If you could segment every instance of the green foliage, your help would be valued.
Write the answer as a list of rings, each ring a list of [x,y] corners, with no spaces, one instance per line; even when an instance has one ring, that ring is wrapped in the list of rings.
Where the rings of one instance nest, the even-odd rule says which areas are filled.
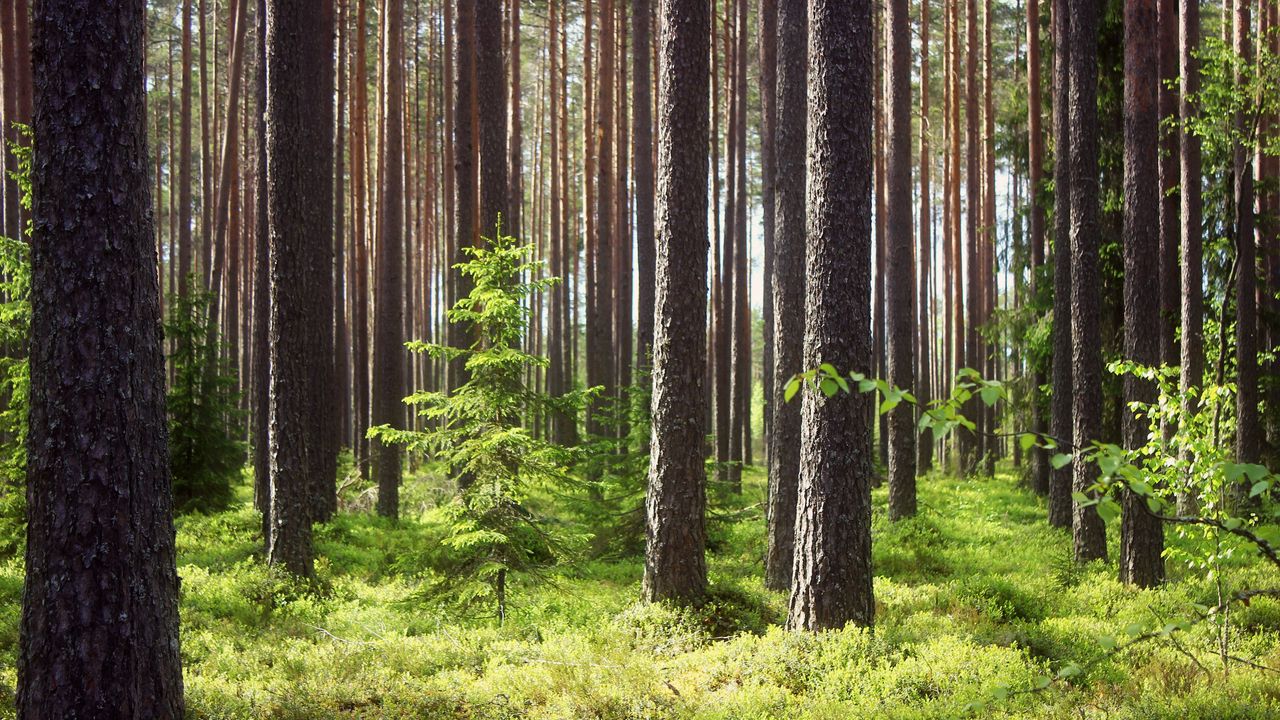
[[[0,236],[0,348],[4,348],[0,355],[0,557],[20,552],[25,539],[25,488],[29,371],[26,348],[30,330],[31,313],[30,298],[31,273],[29,240],[31,225],[29,221],[21,239]],[[17,162],[17,169],[8,173],[18,183],[22,208],[31,211],[31,165],[30,128],[19,125],[19,135],[26,143],[11,143],[8,149]]]
[[[244,464],[245,446],[241,439],[244,412],[239,409],[240,395],[232,366],[219,352],[217,334],[207,309],[213,297],[210,293],[192,291],[187,297],[171,296],[165,331],[175,347],[169,359],[172,378],[167,398],[170,463],[172,473],[175,506],[180,512],[197,511],[206,512],[227,508],[233,497],[232,485]],[[200,284],[193,278],[190,286],[195,289]],[[209,365],[211,355],[215,357],[213,369]]]
[[[543,264],[532,260],[533,248],[503,234],[499,225],[497,234],[478,248],[466,248],[471,259],[457,267],[474,282],[472,291],[448,311],[449,321],[466,326],[475,340],[469,348],[457,348],[419,342],[408,343],[409,349],[446,360],[464,362],[469,380],[451,392],[416,392],[405,399],[425,421],[423,431],[402,431],[383,426],[370,429],[370,436],[407,446],[412,451],[426,453],[449,470],[459,483],[459,494],[433,517],[449,529],[443,541],[448,550],[443,567],[432,568],[434,581],[423,589],[428,596],[450,594],[463,606],[479,604],[495,606],[499,623],[505,619],[508,573],[516,572],[538,573],[568,555],[573,538],[533,512],[537,497],[562,491],[574,482],[569,470],[581,459],[578,451],[534,436],[520,421],[531,414],[553,412],[578,413],[586,395],[580,392],[557,399],[528,386],[528,370],[546,367],[546,359],[527,353],[520,347],[529,322],[529,299],[558,280],[537,278]]]

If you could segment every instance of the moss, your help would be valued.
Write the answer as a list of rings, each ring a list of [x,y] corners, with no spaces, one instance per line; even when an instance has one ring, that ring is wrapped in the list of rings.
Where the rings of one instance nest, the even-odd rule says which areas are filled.
[[[689,609],[637,603],[643,560],[634,556],[574,563],[542,576],[514,575],[516,602],[503,629],[487,617],[458,614],[448,602],[427,602],[419,591],[441,557],[433,507],[442,485],[428,469],[405,484],[406,515],[398,524],[351,511],[316,529],[318,584],[297,584],[263,565],[248,488],[238,487],[239,506],[223,513],[180,518],[178,532],[185,679],[190,717],[224,719],[453,718],[790,720],[859,717],[900,719],[969,717],[1088,718],[1197,720],[1280,717],[1280,683],[1274,675],[1236,666],[1225,680],[1212,660],[1213,628],[1197,626],[1181,639],[1214,670],[1209,676],[1169,644],[1155,641],[1110,658],[1098,638],[1186,613],[1187,604],[1213,598],[1215,585],[1170,563],[1171,584],[1155,591],[1134,591],[1115,582],[1115,565],[1076,566],[1066,560],[1069,537],[1041,522],[1044,506],[1007,476],[962,482],[938,474],[921,480],[921,516],[891,524],[884,515],[885,490],[874,492],[877,627],[813,634],[784,631],[787,596],[762,588],[761,576],[763,476],[748,469],[743,496],[725,499],[712,525],[720,546],[709,558],[712,591],[703,606]],[[0,559],[0,717],[12,717],[22,572],[20,558]],[[1232,651],[1280,667],[1280,604],[1263,598],[1235,612]],[[1274,570],[1240,552],[1233,560],[1232,582],[1274,585]],[[1026,693],[1039,679],[1075,662],[1085,671],[1042,692]],[[997,703],[992,693],[1007,686],[1013,695]],[[983,711],[965,711],[972,702],[987,703]],[[1170,533],[1173,544],[1193,541]]]

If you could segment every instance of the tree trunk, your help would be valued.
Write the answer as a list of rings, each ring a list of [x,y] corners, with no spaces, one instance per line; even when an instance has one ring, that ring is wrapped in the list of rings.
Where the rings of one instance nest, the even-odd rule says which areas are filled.
[[[654,331],[654,297],[655,275],[654,219],[653,123],[651,85],[651,39],[650,16],[651,0],[632,0],[632,44],[633,106],[632,115],[633,169],[635,185],[636,253],[638,271],[637,366],[646,369],[650,366]]]
[[[709,52],[708,41],[709,8],[706,0],[659,0],[657,221],[658,225],[652,416],[652,450],[646,506],[648,527],[643,593],[646,600],[698,601],[706,592],[705,471],[703,447],[705,431],[703,339],[706,333],[707,185],[707,161],[708,133]]]
[[[1258,410],[1259,401],[1257,347],[1256,285],[1257,281],[1252,150],[1239,140],[1234,150],[1233,166],[1234,182],[1235,240],[1237,256],[1236,285],[1236,362],[1237,366],[1236,423],[1236,461],[1240,463],[1257,463],[1261,444]],[[1251,0],[1235,0],[1235,25],[1233,35],[1234,52],[1247,64],[1252,64],[1253,44],[1250,20]],[[1234,119],[1238,138],[1249,132],[1250,109],[1244,109]],[[1241,67],[1237,66],[1235,80],[1238,86],[1244,82]]]
[[[5,144],[0,150],[0,164],[4,173],[0,178],[3,200],[3,222],[0,226],[0,234],[10,238],[19,238],[28,216],[20,204],[20,193],[16,178],[8,174],[16,169],[15,158],[8,150],[8,145],[19,140],[18,131],[12,123],[32,124],[32,72],[30,14],[28,0],[4,0],[0,5],[0,46],[4,55],[0,59],[3,75],[0,79],[3,90],[3,106],[0,111],[0,142]]]
[[[801,399],[785,400],[785,390],[790,379],[801,371],[805,322],[805,151],[807,116],[807,22],[804,5],[784,0],[778,4],[777,34],[778,70],[775,203],[775,261],[771,285],[776,322],[773,366],[774,388],[769,456],[768,545],[765,561],[765,584],[773,590],[789,588],[793,568],[796,501],[800,470]]]
[[[475,68],[476,97],[479,114],[479,128],[480,226],[478,230],[481,237],[493,237],[501,214],[504,233],[518,232],[518,228],[510,225],[508,198],[507,106],[505,101],[507,89],[506,74],[503,59],[503,0],[475,0],[476,63]],[[399,61],[403,67],[403,49]],[[389,4],[402,5],[394,0]]]
[[[1178,266],[1179,240],[1179,148],[1177,129],[1160,126],[1158,130],[1160,150],[1157,156],[1160,194],[1159,243],[1160,346],[1161,350],[1159,365],[1176,366],[1179,361],[1177,341],[1180,283]],[[1157,7],[1159,67],[1158,120],[1162,124],[1168,119],[1176,120],[1178,113],[1178,23],[1177,8],[1180,0],[1158,0]]]
[[[1198,52],[1200,40],[1200,15],[1198,2],[1181,2],[1180,7],[1179,42],[1180,46],[1179,97],[1180,135],[1181,241],[1181,309],[1180,388],[1183,414],[1194,413],[1198,406],[1193,391],[1202,387],[1204,378],[1203,313],[1203,264],[1201,166],[1201,142],[1198,136],[1185,128],[1198,114],[1193,99],[1200,89]],[[1196,512],[1195,495],[1184,491],[1178,495],[1178,510],[1181,515]]]
[[[144,65],[145,3],[141,0],[102,0],[90,3],[37,3],[34,18],[34,147],[29,429],[26,568],[18,659],[17,711],[24,718],[100,717],[177,720],[184,715],[179,646],[178,596],[157,269],[148,174]]]
[[[1042,189],[1044,158],[1042,122],[1039,0],[1027,0],[1027,36],[1029,185],[1029,241],[1031,252],[1031,296],[1036,298],[1038,274],[1045,261],[1045,214],[1040,199]],[[1041,389],[1046,383],[1045,374],[1038,363],[1032,379],[1031,402],[1033,431],[1041,435],[1048,432]],[[1047,452],[1037,447],[1031,450],[1031,483],[1034,491],[1043,496],[1049,496],[1049,465]]]
[[[869,372],[872,358],[866,330],[871,319],[870,296],[872,158],[870,152],[872,125],[872,90],[865,69],[872,61],[871,4],[868,0],[811,0],[809,7],[809,92],[807,220],[805,365],[813,368],[826,361],[843,371]],[[795,558],[788,624],[791,628],[811,630],[838,628],[850,622],[870,627],[874,616],[871,562],[871,500],[870,496],[872,436],[866,396],[840,393],[828,398],[810,388],[804,392]]]
[[[930,373],[930,359],[933,342],[932,318],[929,307],[933,237],[930,174],[933,160],[930,151],[930,64],[929,59],[930,21],[930,3],[924,1],[920,6],[920,22],[921,54],[919,83],[920,87],[920,166],[918,263],[919,275],[917,282],[919,295],[918,302],[919,323],[916,331],[919,339],[917,363],[917,398],[926,408],[933,397]],[[932,468],[934,440],[932,430],[927,430],[917,438],[917,463],[920,474],[927,472]]]
[[[778,0],[761,0],[759,15],[760,121],[761,163],[761,193],[763,244],[763,287],[762,314],[763,318],[762,383],[765,465],[769,460],[769,444],[772,433],[772,411],[774,404],[774,360],[776,337],[776,322],[772,289],[776,239],[776,191],[777,73],[777,28]]]
[[[889,248],[886,268],[888,380],[893,386],[916,391],[914,347],[915,335],[915,301],[912,222],[911,75],[912,56],[909,0],[890,0],[887,4],[888,133],[887,138],[887,225]],[[889,414],[888,429],[889,451],[889,515],[892,520],[913,516],[916,511],[916,435],[914,406],[902,403]]]
[[[476,165],[474,129],[470,120],[472,104],[475,100],[476,42],[476,0],[462,0],[456,4],[454,43],[454,125],[453,148],[454,172],[454,237],[448,262],[450,281],[447,287],[452,290],[445,301],[448,308],[470,293],[470,280],[456,269],[456,265],[467,261],[468,257],[463,249],[474,245],[477,235],[476,219],[478,178]],[[458,323],[448,323],[446,332],[447,344],[453,348],[469,347],[468,332]],[[466,382],[465,368],[461,360],[452,360],[448,369],[448,387],[453,391]]]
[[[302,577],[312,577],[311,514],[318,473],[324,468],[325,426],[320,415],[326,407],[323,393],[316,393],[331,372],[331,314],[323,300],[331,291],[331,137],[333,29],[332,5],[301,0],[267,0],[267,179],[271,282],[270,356],[271,378],[270,419],[271,504],[272,526],[269,562]]]
[[[256,82],[257,103],[256,130],[256,168],[258,189],[255,208],[253,335],[252,421],[253,425],[253,459],[256,506],[262,516],[264,554],[269,554],[271,530],[271,486],[269,450],[270,385],[271,381],[269,324],[271,315],[270,296],[269,228],[267,154],[267,55],[266,0],[256,0],[256,11],[258,50]]]
[[[1071,243],[1072,391],[1073,441],[1077,448],[1073,468],[1073,491],[1086,494],[1098,477],[1098,465],[1084,459],[1084,451],[1091,443],[1102,439],[1102,371],[1100,316],[1099,206],[1097,92],[1097,54],[1098,0],[1077,0],[1072,3],[1071,44],[1069,68],[1070,90],[1068,113],[1071,130],[1070,159],[1071,185]],[[1105,527],[1094,507],[1076,503],[1073,512],[1073,535],[1076,560],[1106,559]]]
[[[1159,108],[1158,89],[1160,78],[1157,50],[1157,9],[1155,0],[1126,0],[1124,23],[1124,142],[1124,338],[1126,359],[1145,366],[1160,365],[1162,319],[1160,313],[1162,270],[1160,247],[1162,202],[1158,155]],[[1122,494],[1120,581],[1143,587],[1153,587],[1164,580],[1162,523],[1146,507],[1146,497],[1125,489]],[[1126,449],[1135,450],[1147,445],[1149,420],[1127,410],[1124,416],[1124,438]],[[1158,396],[1155,384],[1128,374],[1124,379],[1125,403],[1153,403]]]
[[[978,75],[978,65],[981,52],[979,45],[977,0],[968,0],[966,19],[967,50],[965,97],[966,121],[966,159],[965,178],[966,184],[965,240],[966,304],[967,323],[964,338],[966,366],[980,373],[984,371],[980,350],[979,329],[983,304],[979,228],[982,198],[981,153],[979,105],[981,92]],[[981,428],[982,403],[976,396],[965,405],[965,415],[978,425],[975,431],[961,429],[958,436],[963,474],[976,472],[982,447]]]
[[[1072,129],[1068,116],[1070,80],[1068,71],[1072,49],[1070,39],[1070,11],[1066,0],[1053,0],[1052,15],[1052,33],[1055,52],[1052,84],[1054,91],[1052,120],[1054,140],[1054,200],[1053,261],[1052,394],[1050,430],[1060,449],[1072,448],[1073,429],[1072,418],[1072,342],[1071,315],[1072,261],[1070,246],[1072,179],[1070,171],[1070,153]],[[1072,523],[1072,467],[1067,465],[1050,472],[1048,520],[1051,527],[1070,528]]]
[[[380,135],[380,183],[378,229],[374,276],[375,300],[371,419],[372,426],[389,425],[396,428],[404,427],[405,366],[403,289],[404,285],[404,205],[403,116],[405,84],[404,77],[403,4],[395,0],[385,3],[382,21],[382,129]],[[373,480],[378,484],[377,514],[391,518],[398,518],[401,457],[399,445],[378,440],[372,440]],[[504,178],[496,193],[495,208],[504,202],[506,186]],[[501,168],[506,168],[505,141],[497,154]],[[501,100],[504,83],[488,88]]]

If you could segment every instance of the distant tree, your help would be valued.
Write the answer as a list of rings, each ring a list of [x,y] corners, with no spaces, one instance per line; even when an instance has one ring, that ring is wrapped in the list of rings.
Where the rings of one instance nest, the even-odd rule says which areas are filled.
[[[1203,270],[1201,140],[1188,126],[1198,115],[1193,99],[1200,89],[1199,47],[1200,17],[1198,2],[1181,2],[1179,21],[1179,89],[1181,224],[1180,232],[1181,252],[1181,303],[1180,388],[1183,414],[1191,415],[1198,405],[1193,389],[1202,387],[1204,376],[1203,315]],[[1191,493],[1179,494],[1178,510],[1182,515],[1194,512],[1194,499]]]
[[[1044,142],[1042,123],[1039,0],[1027,0],[1026,8],[1027,44],[1028,123],[1029,205],[1029,241],[1031,252],[1031,290],[1033,298],[1038,293],[1037,280],[1045,260],[1045,217],[1044,208],[1040,200],[1043,182]],[[1049,467],[1048,454],[1037,446],[1031,450],[1031,486],[1039,495],[1049,496]],[[1042,404],[1040,388],[1047,383],[1041,366],[1038,363],[1032,379],[1032,430],[1042,435],[1049,431]]]
[[[184,715],[179,643],[178,584],[164,399],[165,386],[157,260],[148,175],[144,75],[146,8],[144,0],[37,2],[33,19],[34,132],[29,455],[27,468],[28,530],[18,664],[17,712],[23,718],[119,717],[177,720]]]
[[[1233,158],[1233,232],[1236,252],[1235,333],[1237,375],[1236,416],[1236,458],[1238,463],[1256,463],[1259,458],[1261,443],[1261,425],[1259,419],[1259,398],[1257,319],[1257,254],[1255,242],[1255,194],[1252,163],[1254,153],[1249,139],[1253,122],[1251,108],[1242,108],[1233,119],[1236,137]],[[1251,21],[1251,0],[1234,0],[1233,50],[1240,60],[1235,69],[1234,85],[1242,86],[1247,82],[1245,66],[1253,64],[1253,48],[1255,41]]]
[[[657,249],[653,373],[651,464],[646,509],[648,532],[642,593],[647,600],[697,601],[706,594],[705,531],[705,370],[707,223],[707,174],[709,66],[709,8],[707,0],[659,0],[658,81]]]
[[[823,363],[867,373],[873,360],[867,332],[870,322],[871,207],[872,159],[871,154],[872,90],[866,68],[872,63],[870,0],[811,0],[809,6],[809,92],[806,277],[807,281],[804,365],[811,368]],[[850,622],[870,626],[874,617],[871,562],[871,499],[872,451],[871,412],[864,397],[842,393],[830,396],[811,390],[804,392],[795,554],[788,626],[807,631],[841,627]]]

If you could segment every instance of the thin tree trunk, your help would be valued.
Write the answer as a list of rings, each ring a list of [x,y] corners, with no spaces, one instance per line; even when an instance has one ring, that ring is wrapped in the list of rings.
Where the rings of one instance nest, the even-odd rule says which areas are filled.
[[[762,383],[765,464],[769,462],[774,400],[774,362],[776,338],[776,321],[772,286],[776,239],[776,180],[777,84],[778,0],[761,0],[759,12],[760,122],[761,152],[761,188],[763,260],[763,283],[762,316],[763,322]]]
[[[1233,157],[1234,191],[1234,230],[1237,259],[1236,282],[1236,360],[1237,368],[1236,421],[1236,460],[1240,463],[1258,462],[1261,444],[1258,414],[1259,396],[1258,385],[1256,293],[1257,274],[1256,259],[1252,149],[1237,139]],[[1235,0],[1233,43],[1235,53],[1248,65],[1253,61],[1250,17],[1251,0]],[[1234,119],[1237,138],[1242,137],[1251,130],[1247,116],[1253,111],[1243,108]],[[1236,66],[1235,84],[1242,85],[1244,80],[1242,67]]]
[[[1098,0],[1074,0],[1072,4],[1071,43],[1069,71],[1070,81],[1069,121],[1071,128],[1070,161],[1071,183],[1071,244],[1072,388],[1073,442],[1077,448],[1073,464],[1073,491],[1088,495],[1098,476],[1098,465],[1085,459],[1085,450],[1091,443],[1102,439],[1102,371],[1099,288],[1101,284],[1100,268],[1097,91],[1097,52]],[[1094,507],[1076,503],[1073,512],[1073,535],[1076,560],[1081,561],[1107,558],[1105,527]]]
[[[1037,297],[1039,271],[1045,261],[1045,214],[1041,199],[1044,159],[1042,120],[1040,44],[1040,21],[1039,0],[1027,0],[1027,43],[1029,186],[1029,241],[1031,253],[1031,296]],[[1048,432],[1043,398],[1040,390],[1046,383],[1045,374],[1038,362],[1032,380],[1031,401],[1033,431],[1042,436]],[[1048,452],[1038,447],[1031,449],[1031,485],[1037,494],[1048,497],[1050,485]]]
[[[930,2],[920,3],[920,117],[919,238],[917,248],[919,273],[918,282],[918,305],[919,321],[917,329],[919,340],[917,362],[917,398],[926,408],[932,398],[930,364],[933,327],[929,304],[931,281],[931,254],[933,242],[932,205],[930,178],[932,159],[930,152],[930,135],[932,131],[930,115],[930,72],[929,43],[931,31],[930,24]],[[922,432],[917,439],[918,446],[917,461],[919,472],[923,474],[931,469],[933,458],[934,437],[931,429]]]
[[[405,393],[405,351],[403,347],[404,308],[404,201],[403,121],[405,82],[404,78],[403,9],[401,2],[390,0],[384,6],[381,47],[382,113],[379,166],[380,173],[379,212],[374,281],[375,296],[371,421],[373,426],[404,427],[403,399]],[[384,517],[397,518],[399,510],[399,487],[401,471],[401,453],[398,445],[374,439],[371,443],[373,478],[378,487],[377,513]],[[503,181],[499,198],[505,197],[506,186]],[[499,155],[505,168],[505,149]]]
[[[652,49],[650,19],[651,0],[632,0],[632,44],[633,108],[632,113],[633,171],[635,184],[636,256],[638,273],[637,338],[636,364],[645,374],[650,364],[654,331],[654,296],[655,274],[654,217],[653,123],[651,85],[651,53]]]
[[[1052,354],[1052,396],[1050,430],[1060,448],[1067,449],[1073,445],[1072,402],[1072,323],[1070,298],[1072,285],[1072,258],[1070,250],[1072,178],[1070,170],[1070,153],[1072,130],[1068,117],[1070,81],[1069,68],[1072,49],[1070,13],[1066,0],[1052,0],[1052,34],[1055,51],[1052,85],[1054,89],[1052,122],[1054,139],[1054,201],[1053,260],[1054,264]],[[1050,475],[1048,521],[1052,527],[1070,528],[1072,523],[1072,469],[1069,464],[1053,470]]]
[[[889,0],[887,7],[888,124],[886,181],[887,199],[887,230],[892,247],[886,262],[887,306],[887,379],[892,385],[914,391],[916,386],[914,349],[915,333],[915,301],[912,224],[911,157],[911,68],[912,60],[911,25],[908,0]],[[902,403],[889,413],[888,430],[889,452],[889,515],[892,520],[913,516],[916,511],[916,431],[913,405]]]
[[[775,188],[775,261],[771,285],[777,322],[773,363],[774,389],[769,458],[768,541],[765,562],[765,585],[773,589],[789,588],[793,569],[796,502],[800,470],[801,399],[785,400],[785,392],[790,379],[801,371],[805,318],[805,150],[807,119],[807,19],[803,5],[784,0],[778,4],[778,95],[776,146],[777,168]]]

